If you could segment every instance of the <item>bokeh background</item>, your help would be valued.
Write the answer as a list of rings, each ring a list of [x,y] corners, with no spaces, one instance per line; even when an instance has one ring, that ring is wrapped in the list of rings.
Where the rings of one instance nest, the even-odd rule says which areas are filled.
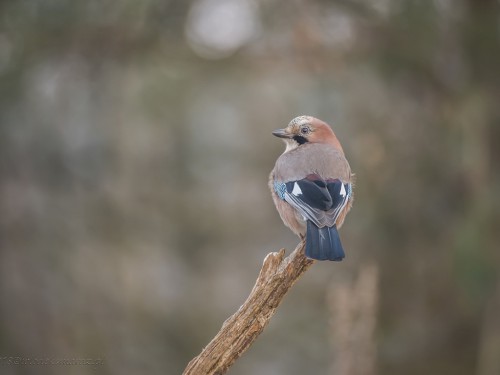
[[[414,374],[499,375],[500,371],[500,179],[500,14],[497,0],[386,0],[282,1],[276,0],[110,1],[14,0],[0,3],[0,357],[104,359],[101,366],[40,366],[0,364],[1,374],[180,374],[188,362],[215,335],[224,320],[242,304],[252,287],[266,253],[284,248],[293,249],[299,240],[281,224],[268,192],[267,176],[284,145],[270,134],[299,114],[313,115],[331,123],[342,143],[357,179],[355,204],[340,234],[348,255],[343,263],[317,263],[296,284],[261,337],[230,370],[229,374]]]

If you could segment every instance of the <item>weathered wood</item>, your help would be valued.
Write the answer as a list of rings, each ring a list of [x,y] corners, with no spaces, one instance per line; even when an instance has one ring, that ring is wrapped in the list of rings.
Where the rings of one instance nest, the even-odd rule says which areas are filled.
[[[282,249],[278,252],[269,253],[264,260],[262,268],[250,295],[238,311],[226,320],[217,334],[198,356],[191,360],[182,375],[197,375],[224,374],[233,363],[247,350],[267,325],[281,302],[288,291],[298,279],[314,262],[304,256],[304,250],[305,243],[301,242],[291,254],[285,258],[285,250]]]

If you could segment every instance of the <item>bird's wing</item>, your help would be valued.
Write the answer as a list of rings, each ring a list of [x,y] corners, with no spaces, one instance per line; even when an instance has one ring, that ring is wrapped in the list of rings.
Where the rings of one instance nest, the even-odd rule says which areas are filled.
[[[275,190],[279,197],[284,200],[294,207],[306,220],[310,220],[319,227],[330,226],[334,225],[339,215],[348,202],[352,193],[352,187],[350,183],[344,183],[337,179],[332,179],[324,180],[319,175],[313,174],[303,179],[284,183],[275,183]]]

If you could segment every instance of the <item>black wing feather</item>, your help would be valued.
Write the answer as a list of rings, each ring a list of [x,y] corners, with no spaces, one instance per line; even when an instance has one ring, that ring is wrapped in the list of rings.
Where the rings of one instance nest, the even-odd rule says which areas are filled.
[[[312,181],[305,179],[296,181],[286,183],[287,191],[288,193],[298,197],[302,202],[310,207],[325,211],[329,210],[332,205],[332,198],[330,193],[327,188],[327,185],[322,181]],[[300,191],[300,194],[294,193]]]
[[[302,214],[304,218],[313,222],[320,228],[326,226],[330,227],[334,225],[340,212],[347,203],[349,196],[347,192],[350,191],[347,184],[343,184],[339,179],[325,181],[316,175],[310,175],[301,180],[287,182],[286,187],[285,200],[293,206]]]

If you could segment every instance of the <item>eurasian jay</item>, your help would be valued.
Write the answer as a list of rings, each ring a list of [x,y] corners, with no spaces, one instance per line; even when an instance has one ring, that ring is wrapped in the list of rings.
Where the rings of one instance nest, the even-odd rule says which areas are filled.
[[[329,125],[319,119],[309,116],[299,116],[292,120],[286,128],[273,131],[273,135],[283,139],[286,145],[284,153],[278,158],[269,178],[269,185],[275,205],[285,225],[301,238],[306,237],[305,255],[310,259],[341,261],[345,256],[337,229],[343,224],[346,215],[352,206],[353,196],[352,184],[353,176],[339,141]]]

